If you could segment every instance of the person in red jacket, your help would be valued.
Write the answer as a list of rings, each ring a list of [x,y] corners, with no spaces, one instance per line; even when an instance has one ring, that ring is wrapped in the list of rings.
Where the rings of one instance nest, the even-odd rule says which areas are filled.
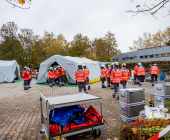
[[[29,73],[26,66],[25,66],[22,73],[22,77],[24,81],[23,87],[24,85],[24,90],[28,90],[29,78]]]
[[[28,84],[28,88],[31,88],[30,85],[32,77],[32,72],[31,74],[30,68],[27,68],[29,73],[29,79]]]
[[[49,71],[48,72],[48,81],[50,85],[51,88],[53,85],[54,76],[53,67],[50,67]]]
[[[139,78],[139,84],[141,87],[141,82],[144,82],[145,77],[146,73],[145,75],[145,68],[141,65],[143,64],[139,63],[139,67],[137,69],[137,75]]]
[[[78,68],[75,72],[75,80],[78,86],[79,92],[82,92],[82,87],[84,90],[84,92],[88,94],[88,92],[87,92],[85,83],[87,79],[86,78],[86,74],[82,67],[82,63],[78,63]]]
[[[100,70],[102,83],[102,88],[106,88],[106,86],[104,84],[106,76],[106,71],[103,64],[102,66],[101,64],[101,72]]]
[[[121,79],[122,75],[122,71],[120,70],[118,66],[119,66],[119,63],[117,62],[115,62],[115,66],[111,73],[111,78],[110,78],[112,83],[113,83],[115,91],[114,92],[113,97],[114,99],[117,93],[117,99],[119,99],[119,91],[118,93],[119,84],[122,80]]]
[[[88,90],[90,90],[90,89],[89,76],[90,72],[88,68],[87,69],[86,64],[83,64],[83,69],[85,72],[88,86]]]
[[[111,65],[108,65],[108,67],[106,71],[107,83],[107,87],[111,87],[110,84],[110,78],[111,72],[110,74],[111,69]]]
[[[126,89],[126,85],[129,77],[130,77],[130,73],[128,69],[126,68],[126,64],[124,62],[122,65],[122,78],[121,76],[122,84],[123,88]]]
[[[137,70],[139,66],[140,63],[138,63],[134,68],[133,75],[134,73],[134,81],[133,79],[134,83],[135,85],[136,83],[136,79],[138,78],[137,75]]]
[[[64,78],[65,72],[64,68],[63,68],[60,66],[58,66],[59,76],[59,87],[64,86]]]
[[[54,83],[58,83],[56,82],[59,81],[59,73],[57,68],[54,68]]]
[[[151,78],[152,84],[154,81],[154,77],[155,79],[156,84],[157,82],[157,76],[159,73],[159,68],[155,65],[157,64],[153,64],[153,65],[150,69],[149,73],[151,74]]]

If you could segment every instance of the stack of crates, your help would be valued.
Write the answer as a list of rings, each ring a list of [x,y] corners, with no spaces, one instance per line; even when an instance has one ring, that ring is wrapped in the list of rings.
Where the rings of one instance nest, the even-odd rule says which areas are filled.
[[[153,96],[154,100],[154,106],[156,107],[163,106],[164,108],[165,101],[170,101],[170,84],[169,84],[163,83],[165,84],[155,84],[154,87],[154,92]]]
[[[139,118],[139,115],[140,111],[144,110],[144,107],[146,103],[145,100],[145,89],[143,88],[130,88],[126,89],[120,89],[119,94],[119,98],[120,112],[119,116],[122,120],[122,123],[125,123],[125,121],[130,121],[135,120],[138,116]]]

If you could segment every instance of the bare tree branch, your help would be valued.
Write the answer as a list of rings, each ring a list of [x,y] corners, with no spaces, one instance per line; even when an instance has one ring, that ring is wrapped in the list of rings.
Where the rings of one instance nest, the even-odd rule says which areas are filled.
[[[7,0],[6,1],[15,7],[13,7],[13,8],[17,7],[23,9],[29,9],[31,7],[25,8],[21,7],[14,4]]]

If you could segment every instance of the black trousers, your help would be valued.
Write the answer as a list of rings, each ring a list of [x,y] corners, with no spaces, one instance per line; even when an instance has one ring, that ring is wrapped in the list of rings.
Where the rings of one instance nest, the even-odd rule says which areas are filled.
[[[152,74],[151,77],[151,81],[154,82],[154,77],[156,82],[157,80],[157,75],[156,74]]]
[[[101,78],[102,82],[102,86],[104,86],[105,78]]]
[[[113,83],[114,87],[115,94],[116,93],[118,92],[119,84],[120,83]]]
[[[53,87],[53,79],[48,79],[48,81],[51,87],[52,85]]]
[[[134,82],[136,82],[137,77],[138,76],[134,74]]]
[[[80,93],[81,91],[82,93],[82,87],[87,94],[87,92],[85,82],[77,82],[78,88]]]
[[[29,85],[29,80],[24,80],[23,87],[24,85],[24,89],[28,89]]]
[[[127,81],[122,81],[122,85],[125,90],[126,88]]]
[[[139,82],[144,82],[145,76],[139,76]]]

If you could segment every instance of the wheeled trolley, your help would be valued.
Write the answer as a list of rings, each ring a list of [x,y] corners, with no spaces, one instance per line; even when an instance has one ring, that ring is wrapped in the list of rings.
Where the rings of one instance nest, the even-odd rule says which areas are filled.
[[[41,115],[41,124],[42,128],[40,131],[40,133],[45,133],[46,137],[57,139],[55,138],[60,137],[66,137],[77,134],[93,130],[93,136],[100,136],[101,133],[100,128],[105,127],[105,124],[103,118],[103,111],[102,98],[94,96],[89,94],[83,93],[71,94],[56,96],[51,97],[47,97],[43,96],[40,92],[40,97]],[[52,134],[50,133],[49,114],[49,110],[51,109],[65,107],[71,106],[88,103],[92,103],[93,102],[100,102],[101,114],[101,122],[96,124],[91,125],[82,127],[75,129],[62,132],[56,134]],[[46,104],[46,107],[47,119],[44,118],[43,111],[42,102],[43,100]]]

